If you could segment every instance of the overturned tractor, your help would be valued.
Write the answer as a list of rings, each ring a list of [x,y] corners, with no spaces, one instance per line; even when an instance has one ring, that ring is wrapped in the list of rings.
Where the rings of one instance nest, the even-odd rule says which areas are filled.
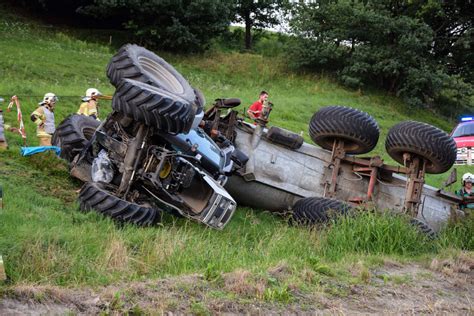
[[[240,99],[219,99],[204,113],[204,96],[196,89],[192,88],[174,68],[152,52],[135,45],[126,45],[111,59],[106,72],[116,91],[112,103],[113,111],[103,123],[85,116],[73,115],[65,119],[58,128],[53,140],[62,150],[61,156],[70,162],[72,175],[86,182],[79,196],[81,208],[92,209],[121,221],[150,226],[159,220],[161,212],[166,211],[196,220],[214,228],[222,229],[230,220],[237,204],[274,211],[292,210],[294,221],[310,224],[328,221],[332,213],[344,213],[352,206],[363,205],[411,214],[416,224],[426,231],[437,230],[462,201],[459,197],[425,184],[425,173],[442,173],[450,169],[456,159],[456,148],[452,137],[435,127],[419,122],[401,122],[389,131],[385,146],[390,156],[401,165],[394,166],[386,165],[380,157],[361,158],[354,155],[367,154],[377,145],[380,129],[373,117],[356,109],[340,106],[325,107],[316,112],[309,123],[310,137],[320,148],[304,142],[301,136],[274,126],[267,128],[269,110],[254,124],[247,123],[233,108],[240,104]]]

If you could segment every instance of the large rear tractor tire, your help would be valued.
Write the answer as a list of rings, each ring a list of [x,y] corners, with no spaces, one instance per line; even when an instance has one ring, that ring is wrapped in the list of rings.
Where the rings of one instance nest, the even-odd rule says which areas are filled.
[[[91,117],[75,114],[74,114],[67,117],[60,123],[55,132],[52,139],[52,144],[61,148],[61,157],[71,163],[76,155],[80,153],[90,140],[100,124],[100,122]]]
[[[112,104],[114,110],[132,118],[149,126],[155,127],[161,131],[172,134],[185,133],[189,132],[193,122],[195,114],[195,110],[192,104],[178,96],[156,87],[137,81],[128,79],[124,79],[117,88]]]
[[[110,185],[92,182],[88,182],[83,185],[78,197],[81,210],[86,211],[94,210],[119,222],[130,223],[140,226],[150,226],[155,224],[161,220],[161,212],[158,210],[147,206],[141,205],[124,200],[112,194]]]
[[[352,108],[341,106],[329,106],[321,109],[315,113],[311,119],[309,126],[309,133],[312,140],[321,147],[328,150],[333,150],[334,140],[343,140],[346,153],[351,154],[362,154],[370,152],[376,145],[379,138],[379,128],[375,119],[366,113]]]
[[[335,219],[339,216],[347,214],[351,208],[346,204],[340,201],[324,198],[311,197],[307,198],[304,198],[296,202],[293,207],[293,213],[290,222],[295,224],[312,226],[311,225],[327,223],[331,220]]]
[[[173,94],[185,100],[189,103],[194,104],[197,98],[194,90],[178,71],[164,60],[151,51],[139,46],[131,44],[126,44],[120,48],[116,55],[113,56],[107,67],[107,75],[114,86],[118,87],[123,79],[131,79],[145,83],[161,89]]]
[[[426,173],[437,174],[445,172],[451,168],[456,159],[456,144],[452,137],[445,132],[431,125],[414,121],[408,121],[397,124],[390,129],[386,139],[385,146],[389,155],[400,164],[404,164],[404,160],[403,153],[413,154],[424,159],[426,163]]]

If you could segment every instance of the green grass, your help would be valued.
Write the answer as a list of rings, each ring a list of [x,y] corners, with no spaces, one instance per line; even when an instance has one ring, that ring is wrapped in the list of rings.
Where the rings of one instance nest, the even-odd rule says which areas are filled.
[[[349,278],[341,267],[356,260],[364,260],[369,265],[380,264],[379,255],[412,260],[433,255],[448,248],[473,250],[471,226],[459,225],[443,234],[439,241],[431,243],[424,239],[401,218],[385,214],[368,214],[343,220],[320,230],[288,226],[284,220],[269,213],[240,207],[225,231],[213,231],[193,222],[166,216],[161,226],[144,229],[126,225],[122,227],[93,213],[80,213],[75,201],[76,193],[81,184],[69,177],[66,164],[52,155],[44,154],[28,158],[21,157],[18,152],[22,142],[18,135],[7,133],[10,150],[0,153],[0,183],[3,187],[5,208],[0,210],[0,252],[3,256],[10,284],[52,284],[68,286],[94,285],[186,274],[201,273],[212,282],[223,273],[243,269],[263,278],[267,287],[259,297],[264,300],[287,303],[292,300],[289,281],[309,290],[322,287],[320,281],[332,278]],[[449,131],[454,124],[431,112],[406,108],[397,98],[373,91],[355,91],[343,88],[324,76],[298,75],[288,70],[283,60],[245,53],[212,51],[202,55],[180,56],[163,53],[163,57],[169,61],[196,87],[203,91],[210,105],[213,99],[223,97],[238,97],[242,99],[241,111],[252,103],[262,89],[269,91],[271,101],[275,104],[270,123],[298,132],[303,131],[306,140],[310,141],[307,133],[308,121],[316,110],[325,105],[341,104],[364,110],[376,118],[381,128],[381,140],[372,154],[379,154],[389,162],[393,163],[384,150],[384,138],[389,128],[402,120],[412,119],[427,122]],[[83,31],[46,27],[38,22],[20,18],[0,7],[0,86],[0,96],[8,98],[15,93],[20,98],[30,145],[36,145],[34,124],[29,121],[29,115],[35,108],[45,92],[55,92],[59,97],[56,113],[57,124],[70,113],[75,112],[86,89],[92,86],[107,94],[113,94],[113,89],[105,75],[106,64],[116,50],[116,44],[109,46],[106,40],[84,41]],[[296,280],[268,281],[268,270],[284,262],[296,276]],[[427,177],[430,184],[440,185],[447,174]],[[5,113],[6,124],[16,126],[15,113]],[[197,303],[192,306],[195,313],[207,314],[205,307]],[[102,118],[110,109],[110,102],[102,101]],[[469,169],[459,168],[461,174]],[[337,291],[328,285],[328,291]]]

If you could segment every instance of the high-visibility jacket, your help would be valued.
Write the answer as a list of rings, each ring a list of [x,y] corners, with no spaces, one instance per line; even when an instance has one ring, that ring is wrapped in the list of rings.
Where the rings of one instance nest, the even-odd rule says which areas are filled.
[[[55,130],[55,123],[54,112],[46,106],[41,106],[36,109],[31,115],[31,119],[37,126],[37,137],[50,137],[54,134]]]
[[[92,99],[87,102],[83,102],[80,106],[77,112],[77,114],[83,114],[81,115],[91,116],[95,118],[96,119],[98,119],[98,116],[97,101]]]
[[[466,189],[462,188],[461,190],[455,192],[455,194],[461,197],[474,197],[474,192],[469,193],[464,190]],[[461,205],[461,209],[467,208],[470,209],[474,209],[474,203],[467,203],[469,204]]]

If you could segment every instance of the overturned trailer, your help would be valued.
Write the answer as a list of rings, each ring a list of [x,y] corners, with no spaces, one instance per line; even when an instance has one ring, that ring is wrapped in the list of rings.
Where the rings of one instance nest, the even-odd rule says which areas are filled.
[[[425,173],[442,173],[450,169],[456,157],[455,143],[448,134],[432,126],[417,122],[403,122],[393,127],[388,134],[386,148],[391,157],[400,162],[399,166],[387,166],[379,156],[363,158],[354,155],[367,153],[375,147],[379,136],[379,129],[374,119],[365,113],[348,107],[332,106],[323,108],[313,116],[309,125],[311,138],[323,148],[306,143],[300,135],[275,127],[266,128],[268,116],[251,125],[239,118],[237,112],[232,110],[225,116],[221,116],[222,109],[234,107],[240,103],[237,99],[219,100],[205,115],[210,135],[222,134],[230,138],[236,147],[247,155],[249,160],[236,174],[230,177],[225,187],[236,200],[238,204],[275,211],[292,209],[294,218],[313,223],[328,220],[327,212],[331,207],[344,211],[344,205],[375,207],[380,210],[390,210],[400,213],[409,213],[414,219],[414,223],[426,230],[438,230],[463,200],[455,195],[425,184]]]

